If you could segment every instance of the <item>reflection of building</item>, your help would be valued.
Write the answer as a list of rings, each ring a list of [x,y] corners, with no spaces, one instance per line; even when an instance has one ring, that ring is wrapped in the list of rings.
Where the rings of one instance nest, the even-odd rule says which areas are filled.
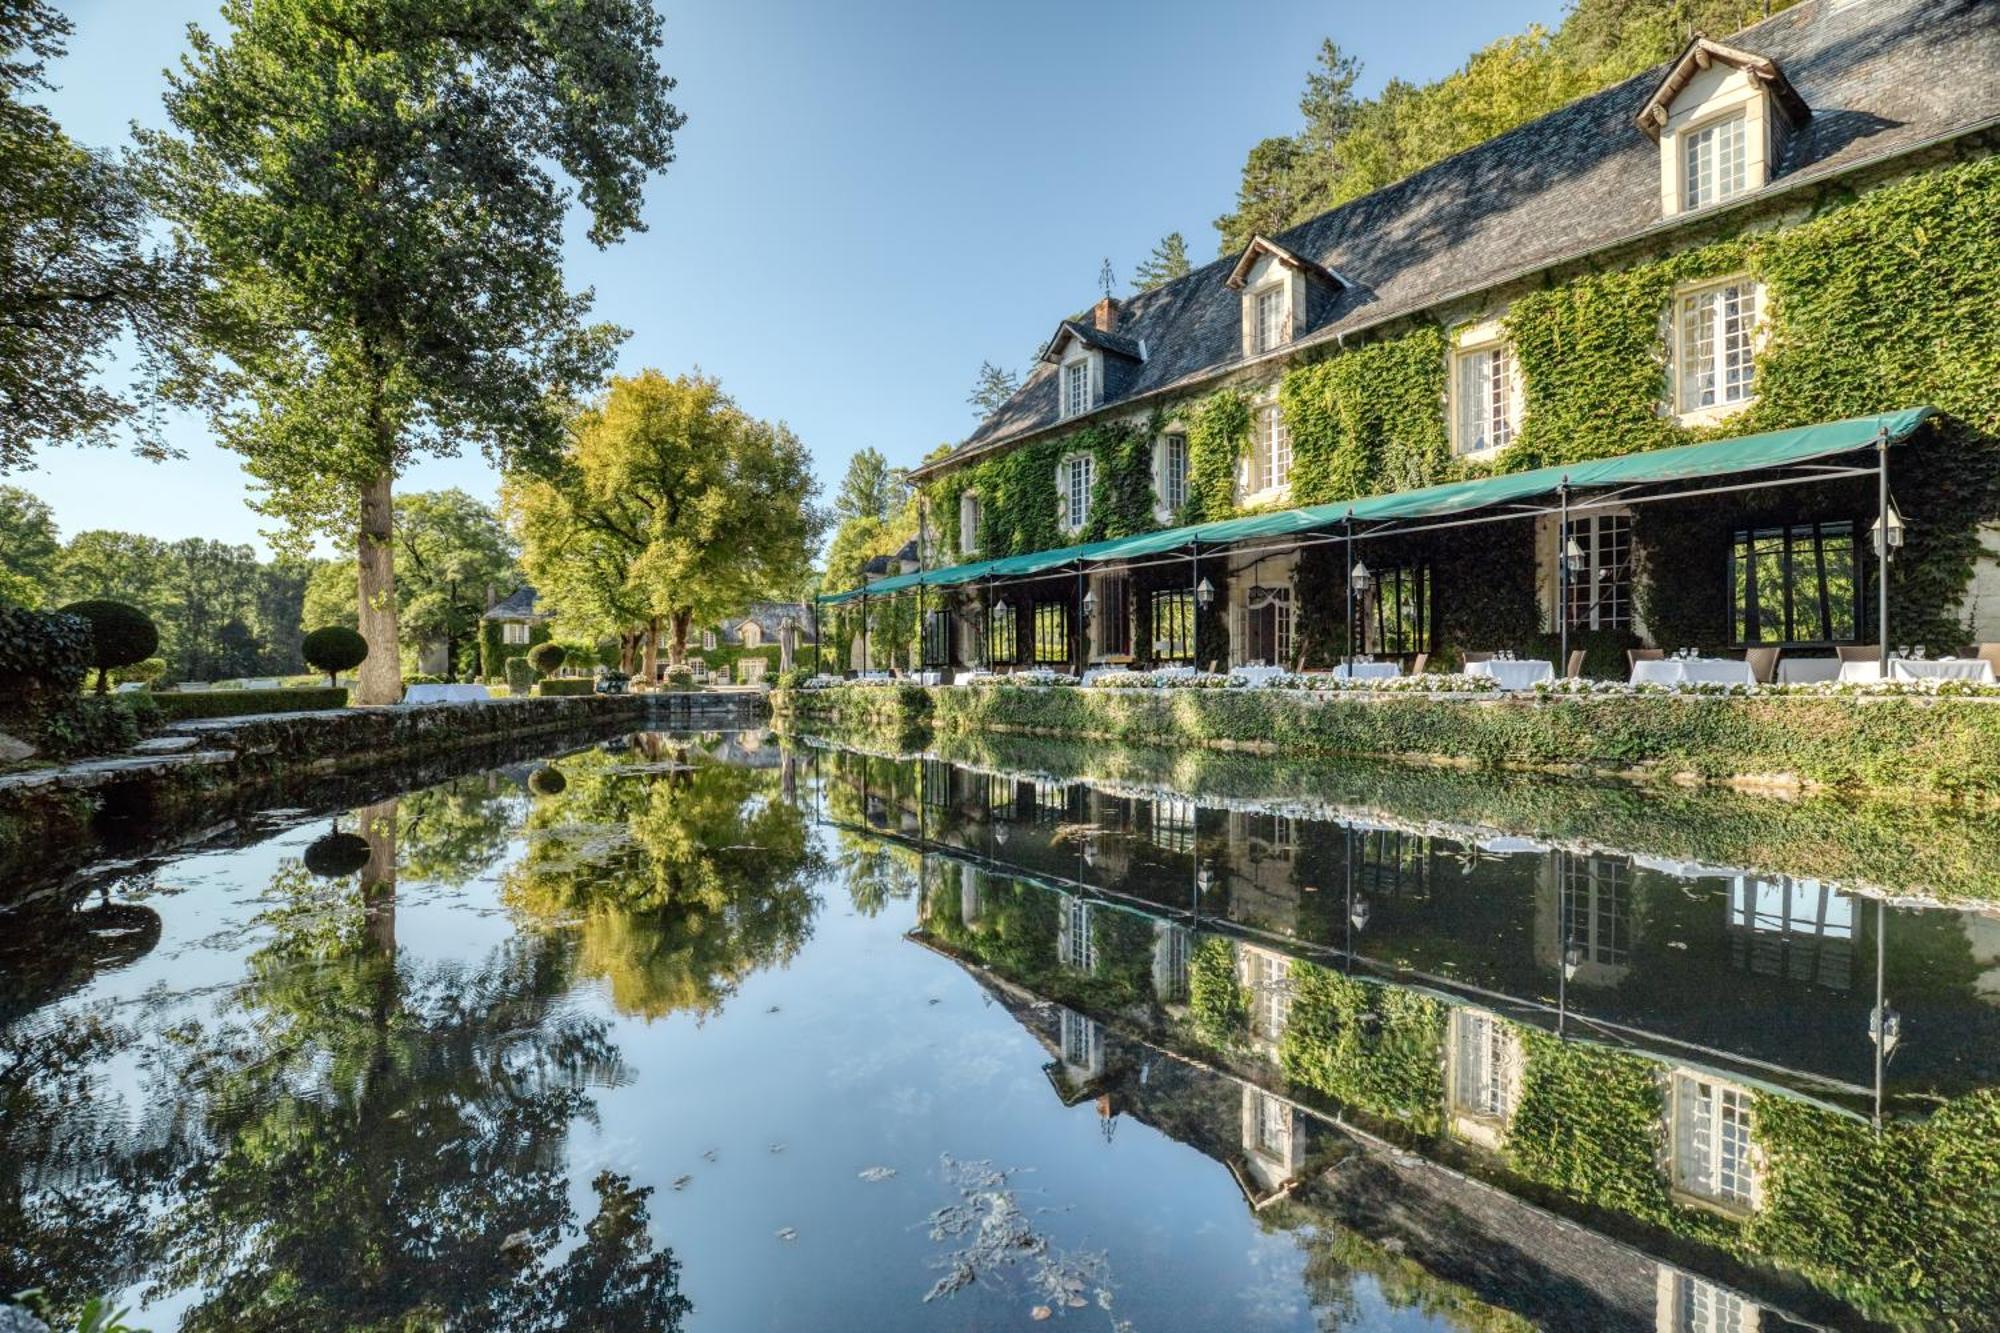
[[[1729,927],[1736,964],[1754,973],[1788,978],[1839,991],[1849,990],[1853,978],[1854,904],[1850,897],[1810,879],[1739,876],[1734,881],[1729,904]]]
[[[1757,1304],[1734,1292],[1686,1272],[1662,1264],[1658,1271],[1656,1333],[1756,1333],[1762,1326],[1762,1310]]]
[[[1249,1000],[1249,1023],[1252,1036],[1274,1046],[1282,1040],[1289,1019],[1291,999],[1290,959],[1281,953],[1242,943],[1237,949],[1239,980]]]
[[[1304,1167],[1306,1138],[1304,1116],[1292,1103],[1245,1082],[1241,1089],[1241,1133],[1243,1152],[1243,1184],[1253,1206],[1259,1206],[1291,1187]]]
[[[1155,938],[1152,973],[1155,997],[1164,1006],[1182,1005],[1187,1001],[1189,990],[1189,955],[1193,933],[1185,926],[1159,919],[1154,924]]]
[[[1671,1169],[1676,1194],[1734,1213],[1752,1212],[1759,1203],[1759,1178],[1751,1093],[1745,1088],[1691,1070],[1675,1071],[1668,1104]]]
[[[1095,971],[1097,961],[1095,941],[1092,928],[1094,905],[1087,899],[1065,894],[1058,894],[1058,924],[1057,955],[1062,964],[1074,971],[1087,975]]]
[[[1617,987],[1629,974],[1634,943],[1632,866],[1629,858],[1579,854],[1558,850],[1545,856],[1537,899],[1536,963],[1551,970],[1564,965],[1566,952],[1576,959],[1570,983],[1579,986]]]
[[[1501,1147],[1517,1104],[1524,1057],[1516,1030],[1490,1012],[1461,1006],[1451,1013],[1446,1050],[1449,1123],[1455,1135],[1494,1151]]]
[[[1097,1095],[1099,1082],[1105,1071],[1105,1050],[1103,1029],[1095,1020],[1065,1007],[1058,1007],[1058,1057],[1048,1071],[1064,1104],[1073,1104]]]

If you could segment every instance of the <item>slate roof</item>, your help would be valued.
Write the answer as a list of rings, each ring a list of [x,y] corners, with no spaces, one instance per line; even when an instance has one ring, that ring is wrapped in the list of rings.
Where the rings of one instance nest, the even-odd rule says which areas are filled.
[[[802,603],[771,601],[749,603],[741,614],[728,618],[723,625],[723,641],[730,643],[740,643],[742,625],[748,621],[756,620],[766,643],[778,644],[784,619],[789,616],[797,622],[800,643],[809,644],[813,642],[811,609]]]
[[[1108,332],[1097,328],[1090,322],[1070,319],[1062,321],[1055,335],[1051,338],[1043,355],[1045,359],[1056,351],[1066,334],[1073,336],[1087,345],[1136,361],[1144,361],[1144,353],[1137,339],[1115,332]]]
[[[536,606],[538,594],[532,586],[523,584],[483,613],[482,619],[501,621],[528,621],[546,619],[546,613],[539,611]]]
[[[1312,327],[1269,359],[1364,330],[1601,249],[1712,215],[1660,218],[1659,147],[1634,121],[1673,63],[1668,61],[1270,238],[1277,244],[1351,281]],[[1773,60],[1813,111],[1810,120],[1790,137],[1772,183],[1716,211],[1751,205],[1788,186],[1832,176],[1988,125],[2000,118],[2000,3],[1983,0],[1807,0],[1726,39],[1728,44]],[[1197,384],[1249,362],[1241,350],[1239,295],[1224,285],[1239,257],[1232,253],[1121,305],[1118,334],[1146,345],[1147,355],[1116,396],[1087,415],[1129,408],[1136,399]],[[949,454],[912,472],[920,479],[995,446],[1027,438],[1059,422],[1056,367],[1040,362],[1017,393]]]

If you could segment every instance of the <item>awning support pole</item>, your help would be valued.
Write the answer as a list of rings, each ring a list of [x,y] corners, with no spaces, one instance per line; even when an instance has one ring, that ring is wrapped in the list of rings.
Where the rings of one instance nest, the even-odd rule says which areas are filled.
[[[868,597],[865,590],[861,597],[861,624],[862,656],[861,673],[864,677],[870,672],[871,662],[869,639]]]
[[[1188,629],[1190,637],[1188,645],[1188,665],[1199,671],[1199,617],[1201,612],[1199,594],[1200,571],[1199,564],[1199,541],[1190,541],[1190,615]]]
[[[1087,648],[1084,606],[1084,562],[1079,558],[1077,562],[1075,581],[1075,616],[1074,621],[1076,674],[1080,677],[1085,673]]]
[[[819,595],[815,593],[812,603],[813,651],[814,662],[812,675],[818,676],[824,665],[820,654],[822,641],[820,625],[820,604]]]
[[[1876,442],[1878,457],[1878,528],[1879,537],[1878,562],[1878,669],[1880,679],[1887,681],[1889,673],[1889,586],[1888,569],[1890,550],[1888,539],[1890,499],[1888,469],[1890,443],[1886,429],[1878,433]]]
[[[1353,514],[1351,509],[1344,520],[1345,530],[1345,568],[1343,574],[1345,589],[1346,616],[1343,631],[1343,663],[1346,677],[1352,679],[1355,659],[1354,643],[1355,608],[1354,603],[1354,553]]]
[[[1558,487],[1560,520],[1556,541],[1558,585],[1555,613],[1559,623],[1559,656],[1554,668],[1560,678],[1568,672],[1570,611],[1569,600],[1569,580],[1570,576],[1568,554],[1569,528],[1569,481],[1566,473]]]

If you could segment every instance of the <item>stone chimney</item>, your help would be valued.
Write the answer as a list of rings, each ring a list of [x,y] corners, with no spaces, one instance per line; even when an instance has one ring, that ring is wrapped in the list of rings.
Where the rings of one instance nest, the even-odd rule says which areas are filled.
[[[1115,331],[1120,304],[1113,298],[1105,296],[1092,308],[1091,316],[1093,325],[1098,331],[1107,333]]]

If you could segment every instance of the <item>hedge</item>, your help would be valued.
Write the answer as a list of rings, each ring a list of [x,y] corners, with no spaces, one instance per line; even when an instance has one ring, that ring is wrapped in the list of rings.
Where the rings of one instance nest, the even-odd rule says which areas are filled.
[[[347,705],[348,691],[344,688],[315,687],[268,690],[228,690],[185,693],[171,692],[150,695],[163,720],[176,721],[343,708]]]
[[[1365,755],[1453,760],[1493,767],[1562,768],[1702,778],[1772,780],[1909,795],[2000,797],[2000,704],[1983,699],[1909,696],[1734,696],[1644,695],[1486,698],[1346,695],[1267,689],[1129,690],[1001,685],[939,688],[846,686],[811,692],[783,692],[772,701],[778,712],[879,725],[929,718],[940,731],[1018,730],[1120,742],[1259,748],[1284,755]]]
[[[540,696],[586,696],[594,693],[595,680],[587,678],[548,678],[536,682],[533,693]]]

